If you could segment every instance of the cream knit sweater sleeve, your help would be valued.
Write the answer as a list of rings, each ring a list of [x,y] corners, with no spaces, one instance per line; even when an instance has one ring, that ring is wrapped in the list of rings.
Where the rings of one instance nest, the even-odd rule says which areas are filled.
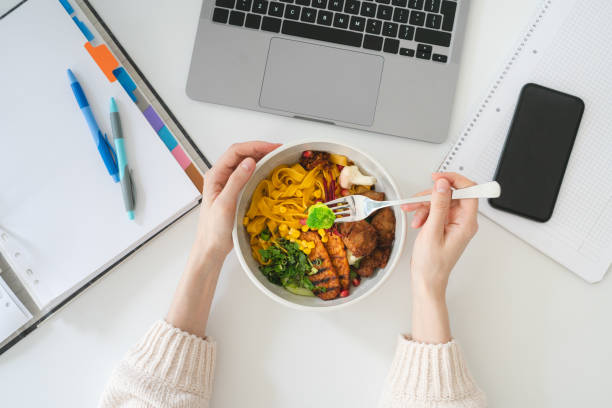
[[[444,344],[425,344],[414,341],[408,336],[400,336],[395,355],[379,407],[384,408],[482,408],[487,406],[484,394],[477,386],[468,370],[461,351],[454,340]]]
[[[157,321],[141,341],[116,367],[101,397],[100,407],[178,407],[182,408],[193,407],[208,407],[211,394],[215,359],[215,345],[213,341],[203,339],[178,329],[164,321]]]
[[[157,321],[138,345],[127,355],[114,371],[101,398],[100,407],[204,407],[208,407],[211,394],[215,357],[215,344],[209,340],[205,340],[177,329],[164,321]],[[469,373],[461,352],[454,341],[438,345],[428,345],[412,341],[409,337],[401,336],[381,401],[380,408],[481,408],[486,406],[484,394],[480,391]]]

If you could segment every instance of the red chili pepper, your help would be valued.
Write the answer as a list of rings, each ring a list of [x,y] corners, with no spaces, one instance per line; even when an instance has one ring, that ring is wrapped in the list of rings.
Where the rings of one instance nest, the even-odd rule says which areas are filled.
[[[352,282],[355,287],[359,286],[360,282],[360,279],[358,278],[354,278]]]
[[[306,158],[308,158],[312,156],[312,151],[306,150],[308,151],[304,151],[302,155]]]
[[[324,196],[325,201],[331,201],[330,197],[329,199],[329,194],[327,181],[325,177],[323,177],[324,193],[325,198]]]
[[[340,292],[340,297],[342,297],[343,298],[348,296],[349,294],[349,290],[347,289],[344,290]]]

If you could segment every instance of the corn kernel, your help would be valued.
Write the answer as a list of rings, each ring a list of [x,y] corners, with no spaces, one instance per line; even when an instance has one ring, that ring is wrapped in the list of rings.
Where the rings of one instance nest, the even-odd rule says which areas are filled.
[[[306,225],[305,225],[301,227],[301,229],[303,232],[307,232],[309,229],[310,228]]]
[[[323,229],[318,229],[318,232],[321,237],[324,237],[326,235],[326,231]]]
[[[313,249],[315,247],[315,243],[313,242],[307,242],[307,247]]]
[[[302,251],[307,255],[309,255],[311,253],[311,249],[310,248],[306,248]]]
[[[328,236],[323,236],[321,240],[322,240],[323,244],[324,243],[328,242]]]
[[[300,231],[296,229],[292,228],[289,231],[289,235],[293,238],[297,239],[300,235]]]

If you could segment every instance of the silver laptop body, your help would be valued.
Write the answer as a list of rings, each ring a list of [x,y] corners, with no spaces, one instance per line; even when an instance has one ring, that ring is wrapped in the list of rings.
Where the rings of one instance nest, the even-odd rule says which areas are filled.
[[[469,0],[381,0],[377,2],[366,0],[289,0],[276,2],[263,0],[204,0],[199,22],[186,89],[188,96],[192,99],[317,121],[369,131],[438,143],[443,142],[447,137],[463,44]]]

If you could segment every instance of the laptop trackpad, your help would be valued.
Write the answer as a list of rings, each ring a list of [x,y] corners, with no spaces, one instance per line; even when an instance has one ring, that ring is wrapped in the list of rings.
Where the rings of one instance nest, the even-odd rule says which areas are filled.
[[[277,38],[271,40],[260,100],[261,107],[291,112],[297,115],[311,116],[333,121],[338,121],[367,126],[373,123],[383,65],[383,57],[336,48]]]

